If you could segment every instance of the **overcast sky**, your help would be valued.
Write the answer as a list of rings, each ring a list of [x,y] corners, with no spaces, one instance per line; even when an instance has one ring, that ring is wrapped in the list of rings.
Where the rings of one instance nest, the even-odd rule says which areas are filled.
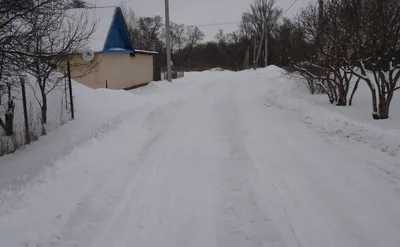
[[[170,20],[177,23],[182,23],[186,25],[198,25],[231,22],[239,22],[241,19],[241,14],[245,11],[249,9],[249,4],[254,0],[169,0],[170,4]],[[164,0],[86,0],[89,2],[94,3],[98,6],[106,6],[123,3],[124,6],[131,7],[137,16],[149,16],[160,15],[164,18]],[[212,40],[219,29],[223,29],[225,33],[231,32],[237,29],[237,24],[228,24],[230,25],[210,26],[200,26],[200,28],[205,34],[205,40]],[[303,7],[307,4],[309,0],[298,0],[285,14],[286,17],[292,17],[297,12],[299,8]],[[284,11],[296,0],[277,0],[277,3]]]

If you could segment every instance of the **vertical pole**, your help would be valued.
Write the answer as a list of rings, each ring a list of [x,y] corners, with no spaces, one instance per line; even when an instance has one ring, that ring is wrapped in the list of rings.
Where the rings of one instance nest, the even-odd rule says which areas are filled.
[[[324,8],[324,1],[322,0],[318,0],[319,7],[318,14],[318,27],[317,46],[318,52],[320,53],[323,51],[324,47],[323,33],[322,33],[324,28],[323,24],[324,20],[324,12],[323,14]],[[322,63],[323,66],[326,61],[321,55],[322,54],[318,54],[317,60]]]
[[[72,89],[71,74],[70,65],[70,61],[68,61],[67,64],[68,75],[69,85],[70,102],[71,112],[71,118],[74,119],[74,111],[73,96]]]
[[[170,30],[169,11],[169,0],[165,0],[165,17],[166,35],[166,46],[167,70],[167,78],[168,82],[170,82],[172,81],[171,70],[171,53],[170,48],[171,50],[170,43]]]
[[[250,47],[248,47],[246,51],[246,55],[245,56],[243,65],[243,69],[246,69],[244,70],[248,69],[249,63],[249,51]]]
[[[266,31],[265,38],[265,67],[269,66],[268,65],[268,29],[267,25],[265,25],[266,27],[265,26]]]
[[[256,48],[257,44],[256,37],[254,34],[254,46],[253,57],[253,61],[254,71],[256,68]]]
[[[64,78],[64,90],[65,104],[66,110],[68,110],[68,103],[67,88],[67,83],[65,82],[67,82]]]
[[[22,92],[23,108],[24,116],[25,134],[25,138],[26,144],[30,144],[29,126],[28,118],[27,103],[26,94],[25,83],[26,83],[24,78],[22,77],[20,77],[20,80]]]

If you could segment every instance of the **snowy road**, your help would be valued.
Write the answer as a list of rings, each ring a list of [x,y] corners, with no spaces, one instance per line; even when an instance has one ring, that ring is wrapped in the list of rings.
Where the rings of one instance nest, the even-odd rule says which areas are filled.
[[[32,185],[17,193],[9,193],[1,203],[0,218],[0,246],[45,246],[120,247],[135,246],[158,247],[249,247],[268,246],[305,247],[400,246],[400,207],[399,178],[380,171],[374,163],[381,162],[391,165],[399,164],[397,158],[364,145],[333,136],[323,135],[306,125],[299,116],[298,109],[285,107],[277,103],[278,98],[267,92],[270,88],[265,84],[250,85],[239,78],[228,80],[219,75],[189,86],[194,93],[185,97],[186,90],[168,102],[149,104],[138,112],[121,120],[117,127],[89,140],[58,160]]]

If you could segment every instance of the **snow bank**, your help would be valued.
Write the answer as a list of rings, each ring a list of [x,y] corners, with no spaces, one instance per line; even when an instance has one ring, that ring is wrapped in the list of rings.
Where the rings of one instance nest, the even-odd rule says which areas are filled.
[[[120,90],[106,90],[102,89],[94,90],[86,87],[78,83],[73,83],[73,89],[75,108],[75,120],[66,124],[60,128],[55,128],[60,126],[60,117],[59,112],[65,105],[60,104],[65,100],[62,96],[64,94],[63,90],[56,90],[49,94],[49,126],[51,126],[49,133],[45,136],[41,137],[30,145],[12,154],[0,157],[0,188],[9,187],[22,184],[22,180],[27,180],[39,173],[41,169],[51,164],[51,161],[69,152],[77,145],[106,129],[111,128],[115,124],[115,120],[129,110],[135,109],[144,103],[128,92]],[[17,121],[23,122],[21,115],[17,114]],[[36,131],[40,131],[40,123],[36,122]],[[35,107],[35,114],[40,114],[40,109]],[[22,138],[24,132],[18,132]]]
[[[368,87],[365,83],[360,82],[359,86],[353,100],[353,105],[350,107],[338,107],[334,105],[329,104],[326,99],[326,95],[310,95],[305,92],[304,95],[298,95],[316,104],[333,111],[337,112],[346,116],[353,119],[370,124],[379,128],[390,130],[395,132],[400,133],[400,92],[396,92],[392,101],[390,112],[389,114],[390,118],[385,120],[376,120],[372,119],[372,112],[371,93]]]
[[[224,69],[217,67],[215,68],[213,68],[206,71],[216,72],[220,72],[224,71]]]
[[[41,137],[30,145],[16,151],[15,153],[0,157],[0,189],[5,188],[9,188],[21,186],[21,188],[32,178],[36,176],[42,170],[52,164],[54,160],[67,154],[76,147],[96,136],[115,128],[121,123],[124,118],[130,117],[149,105],[154,104],[160,104],[182,97],[182,90],[186,90],[185,97],[189,97],[196,93],[196,89],[189,84],[179,80],[174,80],[174,83],[162,82],[151,83],[150,85],[130,92],[123,90],[97,89],[92,89],[75,82],[73,84],[73,88],[75,115],[75,120],[71,121],[59,128],[50,130],[48,135]],[[54,116],[49,119],[50,122],[59,119],[57,111],[61,105],[61,98],[56,97],[57,92],[63,94],[63,90],[59,91],[54,91],[55,107],[49,115]]]
[[[302,83],[294,79],[289,79],[285,70],[274,66],[269,66],[268,68],[257,70],[257,74],[261,77],[266,77],[264,81],[268,81],[265,90],[274,97],[269,97],[272,105],[291,111],[294,114],[298,114],[302,115],[303,121],[311,127],[315,128],[324,134],[341,137],[367,145],[393,156],[400,154],[400,99],[399,95],[395,96],[392,106],[391,119],[387,120],[373,120],[371,116],[371,106],[368,89],[360,83],[359,90],[355,96],[353,106],[341,107],[329,104],[326,95],[310,95]],[[259,83],[263,81],[263,78],[258,78]]]

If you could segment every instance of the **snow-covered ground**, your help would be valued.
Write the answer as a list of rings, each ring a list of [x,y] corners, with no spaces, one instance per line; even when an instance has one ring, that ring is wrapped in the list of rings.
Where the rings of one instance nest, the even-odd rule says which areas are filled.
[[[392,105],[390,113],[390,118],[383,121],[379,121],[373,120],[372,115],[372,99],[371,93],[366,83],[360,82],[359,86],[353,100],[353,107],[338,107],[329,103],[326,95],[310,95],[304,87],[298,91],[304,95],[302,97],[314,103],[322,106],[329,109],[340,113],[344,115],[359,121],[385,129],[392,130],[396,132],[400,133],[400,93],[396,92],[392,101]]]
[[[366,121],[332,108],[305,94],[295,82],[287,80],[275,66],[264,69],[244,72],[214,71],[190,73],[172,83],[158,82],[131,92],[89,89],[75,84],[77,104],[77,119],[59,128],[30,146],[14,154],[0,158],[0,246],[80,246],[84,247],[137,246],[209,247],[282,246],[345,246],[400,246],[400,135],[395,123],[389,127]],[[398,115],[393,112],[391,121],[399,123]]]
[[[47,94],[47,101],[48,103],[46,131],[51,131],[66,123],[70,119],[69,100],[66,101],[65,97],[68,92],[64,91],[66,86],[65,81],[61,81],[56,87]],[[2,128],[0,128],[0,155],[11,152],[17,149],[25,143],[23,109],[21,86],[15,86],[12,90],[12,96],[14,99],[15,104],[14,117],[14,131],[15,135],[12,137],[6,137]],[[42,133],[40,104],[41,100],[40,91],[33,78],[28,76],[29,83],[26,84],[26,91],[29,128],[31,139],[37,139]],[[2,95],[2,104],[0,108],[0,115],[4,120],[4,114],[7,109],[6,104],[8,99],[6,95]]]

